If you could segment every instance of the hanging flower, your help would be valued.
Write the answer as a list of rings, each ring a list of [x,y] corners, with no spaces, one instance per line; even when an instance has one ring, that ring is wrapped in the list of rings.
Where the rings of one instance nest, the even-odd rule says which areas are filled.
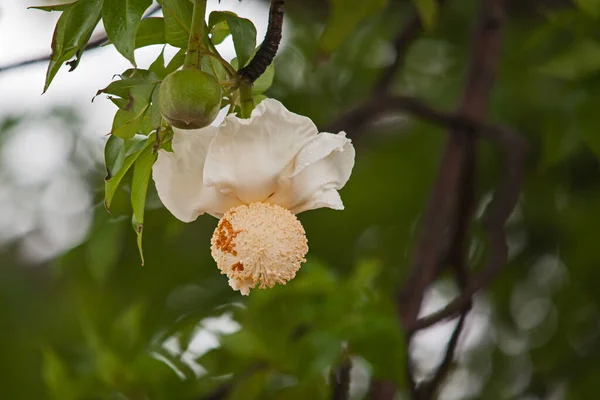
[[[231,287],[245,295],[258,284],[260,288],[271,287],[276,283],[284,284],[294,277],[308,250],[304,229],[294,214],[323,207],[340,210],[344,207],[338,192],[349,179],[354,164],[355,150],[343,132],[337,134],[321,133],[310,119],[290,112],[279,102],[273,99],[266,99],[257,106],[249,119],[242,119],[230,114],[219,127],[210,126],[195,130],[179,130],[175,128],[172,144],[173,152],[161,150],[153,169],[153,176],[159,196],[167,209],[182,222],[191,222],[204,212],[220,219],[211,242],[212,255],[222,273],[228,276]]]

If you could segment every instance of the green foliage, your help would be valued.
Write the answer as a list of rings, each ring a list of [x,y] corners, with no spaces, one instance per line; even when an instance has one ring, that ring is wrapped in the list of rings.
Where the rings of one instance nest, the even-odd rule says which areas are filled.
[[[169,150],[172,132],[156,112],[155,97],[163,77],[183,66],[192,2],[163,0],[164,18],[147,18],[138,25],[134,47],[169,44],[182,49],[169,61],[158,48],[155,62],[125,72],[98,93],[108,95],[119,110],[105,148],[106,180],[96,170],[85,176],[99,206],[93,208],[92,225],[84,242],[38,268],[26,267],[21,255],[40,237],[36,230],[25,235],[25,246],[16,241],[4,245],[0,254],[0,344],[0,397],[10,399],[187,399],[207,397],[227,384],[231,399],[331,399],[330,371],[350,356],[357,377],[352,400],[365,397],[370,377],[394,382],[406,398],[405,339],[397,320],[395,298],[411,264],[411,251],[447,133],[405,115],[382,118],[359,134],[350,131],[358,153],[352,178],[341,193],[346,208],[342,213],[323,209],[300,214],[311,247],[307,262],[288,285],[253,292],[247,299],[232,291],[210,257],[210,238],[217,220],[205,215],[192,224],[178,222],[161,206],[149,175],[158,150]],[[455,369],[461,385],[474,390],[473,399],[540,398],[593,399],[597,397],[600,302],[597,241],[600,216],[600,121],[596,107],[600,100],[596,2],[579,0],[576,6],[556,1],[537,8],[526,2],[511,2],[488,120],[523,131],[531,146],[523,193],[508,226],[510,261],[490,289],[476,301],[474,325],[469,326]],[[328,24],[323,32],[325,9],[289,6],[290,37],[278,56],[276,75],[271,66],[252,88],[256,102],[267,93],[322,127],[372,94],[372,86],[390,60],[388,51],[403,19],[412,12],[415,2],[387,2],[364,2],[332,0]],[[477,2],[450,2],[436,13],[420,0],[422,19],[436,24],[413,44],[391,90],[417,96],[443,109],[454,109],[461,96]],[[228,84],[238,62],[225,63],[213,47],[231,34],[242,66],[253,56],[252,28],[229,12],[210,22],[201,69]],[[62,48],[53,57],[53,74],[67,60],[80,55],[95,20],[108,11],[81,0],[73,4],[39,7],[47,11],[63,11],[57,27]],[[479,211],[505,170],[497,147],[480,140],[477,185]],[[31,198],[34,191],[19,193],[1,170],[0,202],[4,205]],[[476,218],[469,262],[473,269],[479,269],[487,249]],[[22,128],[17,115],[0,123],[0,147]],[[212,319],[225,315],[239,325],[220,331]],[[443,271],[437,295],[450,295],[452,284]],[[227,86],[223,106],[236,107],[235,88]],[[79,137],[86,128],[72,121],[64,125]],[[199,339],[209,337],[210,350],[195,352]],[[143,232],[145,265],[142,269],[135,245],[140,247]],[[87,171],[90,163],[74,163],[67,169]],[[8,212],[0,214],[2,233],[10,230],[6,222]],[[322,49],[332,52],[327,61],[318,58]],[[58,211],[43,208],[43,219]],[[59,111],[50,118],[54,123],[62,117]],[[239,30],[233,36],[229,18]],[[125,8],[113,11],[127,16]],[[126,39],[131,46],[131,26]]]
[[[49,12],[52,11],[64,11],[73,3],[64,3],[66,4],[62,4],[43,6],[33,6],[27,8],[29,9],[36,9]]]
[[[147,190],[152,170],[152,166],[156,160],[157,156],[156,149],[147,145],[140,153],[135,162],[134,167],[131,191],[131,200],[133,212],[133,217],[132,224],[137,236],[137,243],[143,265],[144,262],[142,246],[142,238]],[[149,139],[150,143],[154,142]]]
[[[160,3],[163,9],[165,24],[165,37],[168,44],[182,49],[187,47],[190,30],[193,6],[189,0],[162,0],[158,2]]]
[[[320,43],[323,50],[330,52],[335,50],[351,35],[358,24],[375,13],[382,10],[388,3],[388,0],[375,0],[371,1],[353,0],[330,0],[331,13],[329,21],[321,37]]]
[[[413,0],[418,11],[424,26],[428,29],[432,29],[435,23],[437,16],[438,9],[438,5],[437,0]]]
[[[167,43],[165,35],[166,30],[164,18],[152,17],[141,21],[137,30],[135,40],[135,49],[151,45]]]
[[[214,34],[214,29],[218,26],[221,31],[217,36],[217,40],[224,40],[230,33],[232,37],[237,57],[241,66],[245,66],[255,51],[256,43],[256,30],[252,22],[248,19],[242,18],[231,12],[223,12],[215,11],[210,14],[208,26],[210,32]],[[223,23],[227,24],[229,32],[227,35],[224,31]]]
[[[594,18],[600,18],[600,1],[596,0],[575,0],[575,3],[586,13]]]
[[[573,44],[561,54],[559,54],[538,68],[540,72],[554,77],[566,79],[579,79],[600,72],[600,44],[594,40],[586,39],[582,39]]]
[[[70,63],[72,69],[76,68],[78,64],[86,44],[89,40],[93,31],[100,19],[100,15],[102,8],[103,0],[79,0],[64,8],[54,8],[54,10],[63,11],[58,21],[52,39],[52,55],[48,67],[44,91],[46,91],[58,71],[63,64],[73,57],[76,59]]]
[[[102,9],[102,18],[107,35],[118,51],[135,66],[134,50],[136,47],[136,36],[142,15],[148,7],[152,4],[152,0],[104,0],[104,5]]]

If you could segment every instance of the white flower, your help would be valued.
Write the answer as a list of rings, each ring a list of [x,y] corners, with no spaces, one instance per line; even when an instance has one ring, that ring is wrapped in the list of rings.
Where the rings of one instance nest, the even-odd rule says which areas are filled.
[[[338,192],[349,179],[354,163],[355,150],[343,132],[337,134],[321,133],[310,119],[290,112],[279,102],[273,99],[266,99],[257,106],[249,119],[242,119],[230,114],[219,127],[211,126],[196,130],[179,130],[175,128],[172,144],[173,152],[161,150],[153,169],[153,176],[159,196],[167,209],[180,220],[189,223],[205,212],[221,219],[212,240],[212,253],[220,270],[230,278],[230,285],[245,294],[258,283],[263,287],[271,287],[276,283],[283,283],[294,277],[308,249],[303,228],[294,215],[304,211],[324,207],[340,210],[344,207]]]

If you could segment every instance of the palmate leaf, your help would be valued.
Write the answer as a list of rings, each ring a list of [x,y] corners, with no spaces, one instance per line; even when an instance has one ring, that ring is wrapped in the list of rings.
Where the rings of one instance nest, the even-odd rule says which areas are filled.
[[[105,29],[108,37],[118,51],[135,66],[134,50],[136,43],[136,34],[144,11],[152,4],[152,0],[104,0],[104,3],[101,14]]]
[[[44,91],[45,93],[61,66],[71,58],[76,57],[75,61],[70,65],[73,70],[77,65],[86,45],[88,42],[94,29],[99,22],[103,1],[101,0],[79,0],[66,7],[58,21],[54,31],[52,42],[52,53],[47,71]]]

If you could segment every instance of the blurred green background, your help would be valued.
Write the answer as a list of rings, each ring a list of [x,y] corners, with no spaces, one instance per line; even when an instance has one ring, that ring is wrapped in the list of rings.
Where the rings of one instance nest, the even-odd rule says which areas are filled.
[[[444,323],[418,335],[411,349],[406,349],[394,308],[394,296],[408,270],[416,230],[438,163],[446,132],[405,115],[389,115],[357,132],[348,127],[358,152],[352,177],[341,193],[346,211],[323,209],[300,214],[309,242],[308,261],[291,283],[244,297],[231,290],[211,259],[209,241],[218,220],[206,215],[191,224],[180,223],[162,207],[154,189],[150,189],[144,239],[146,265],[140,266],[126,189],[115,197],[112,216],[103,208],[102,132],[86,134],[94,105],[83,110],[53,98],[37,98],[42,86],[36,86],[31,102],[11,82],[43,79],[43,67],[0,74],[0,289],[0,399],[206,399],[228,386],[228,399],[329,399],[328,371],[348,355],[353,359],[351,399],[366,398],[371,378],[393,381],[400,389],[399,398],[408,399],[404,367],[406,351],[411,351],[421,379],[438,363],[454,322]],[[594,1],[508,1],[508,16],[489,119],[525,133],[531,145],[523,193],[508,226],[510,262],[490,290],[478,295],[458,350],[458,362],[440,393],[439,399],[596,399],[600,388],[600,142],[600,2]],[[367,97],[382,69],[394,59],[392,40],[413,12],[409,1],[391,1],[387,9],[362,21],[338,50],[326,57],[319,49],[319,39],[328,17],[327,1],[288,2],[284,45],[276,60],[276,79],[268,94],[322,126]],[[392,91],[417,96],[445,109],[454,109],[461,94],[477,0],[449,0],[439,11],[436,24],[413,45]],[[493,145],[479,143],[478,198],[483,209],[503,170],[501,155]],[[441,277],[429,291],[423,308],[428,312],[440,307],[457,292],[450,278]],[[121,72],[109,63],[110,46],[81,61],[98,65],[109,75]],[[471,265],[479,269],[486,245],[476,230],[471,242]],[[254,8],[266,18],[265,2],[223,0],[221,6]],[[0,9],[15,10],[31,4],[17,0],[0,4]],[[44,163],[50,151],[62,161],[54,170]],[[38,37],[47,47],[51,30]],[[48,140],[43,131],[51,126],[55,133]],[[16,97],[24,106],[20,109],[10,106]],[[89,89],[82,97],[90,100],[96,92]],[[107,80],[97,79],[96,89],[106,86]],[[82,79],[62,73],[65,81]],[[11,14],[7,11],[0,19],[0,27]],[[29,162],[19,165],[21,153]]]

